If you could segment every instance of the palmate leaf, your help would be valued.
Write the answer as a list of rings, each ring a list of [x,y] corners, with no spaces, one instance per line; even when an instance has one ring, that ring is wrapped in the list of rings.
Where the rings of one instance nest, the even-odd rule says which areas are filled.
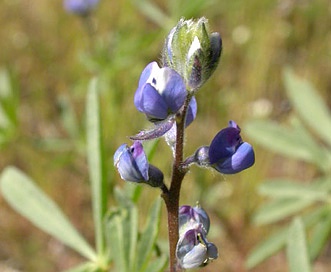
[[[310,184],[304,184],[292,180],[282,179],[273,179],[265,182],[259,186],[258,190],[260,195],[276,198],[280,198],[303,199],[318,201],[327,201],[329,196],[328,192],[323,188],[315,188],[317,187]]]
[[[245,264],[248,269],[250,269],[254,267],[266,259],[270,257],[279,251],[284,247],[286,241],[288,229],[288,227],[286,226],[271,235],[260,243],[252,250],[247,259]]]
[[[331,114],[326,104],[310,82],[301,78],[297,76],[289,69],[284,69],[284,80],[287,93],[290,100],[296,111],[303,120],[324,140],[331,146]]]
[[[8,203],[19,213],[25,217],[42,230],[56,238],[66,245],[75,250],[83,256],[92,261],[96,260],[96,253],[74,227],[56,204],[35,185],[31,179],[19,170],[13,167],[8,167],[3,172],[0,179],[0,183],[2,194]]]
[[[255,223],[261,225],[275,222],[297,213],[316,202],[323,201],[328,201],[328,193],[331,189],[331,179],[326,177],[316,179],[308,185],[304,185],[285,179],[273,179],[262,184],[259,189],[262,195],[273,197],[275,199],[258,209],[253,219]]]
[[[283,249],[287,241],[288,231],[288,226],[285,226],[270,235],[253,248],[248,257],[246,261],[246,266],[249,270],[254,267],[276,253]],[[330,210],[327,206],[323,206],[318,208],[303,216],[303,222],[307,229],[311,228],[320,222],[322,218],[324,218],[330,214]]]
[[[263,225],[273,223],[295,214],[314,203],[314,200],[310,199],[277,199],[270,202],[260,207],[254,216],[253,220],[255,224],[259,225]]]
[[[312,163],[326,173],[331,167],[331,151],[323,146],[319,145],[317,141],[313,138],[307,130],[298,119],[293,117],[289,125],[285,126],[269,120],[254,120],[250,121],[245,124],[245,131],[251,138],[264,147],[276,153],[292,158],[302,160],[309,163]]]
[[[327,159],[325,152],[317,145],[311,145],[311,142],[307,142],[307,138],[305,135],[294,129],[283,126],[271,121],[263,120],[254,120],[246,123],[245,127],[245,131],[249,136],[251,138],[264,147],[276,153],[296,159],[302,160],[310,163],[314,163],[316,166],[321,167],[319,162]]]
[[[310,272],[311,268],[308,255],[307,245],[305,233],[304,225],[301,218],[295,218],[291,224],[288,231],[287,240],[287,258],[289,265],[290,272]]]

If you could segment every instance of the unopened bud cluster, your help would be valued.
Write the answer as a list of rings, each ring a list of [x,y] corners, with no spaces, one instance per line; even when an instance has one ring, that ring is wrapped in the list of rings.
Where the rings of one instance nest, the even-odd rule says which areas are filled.
[[[163,53],[163,64],[175,70],[182,76],[189,91],[196,91],[212,74],[216,68],[222,51],[222,42],[219,32],[210,33],[207,19],[203,17],[196,21],[194,20],[187,20],[181,19],[177,25],[171,30],[165,42]]]

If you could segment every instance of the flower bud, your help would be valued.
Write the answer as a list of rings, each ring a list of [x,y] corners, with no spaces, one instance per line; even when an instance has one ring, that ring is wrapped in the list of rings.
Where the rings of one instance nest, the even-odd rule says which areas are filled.
[[[203,17],[198,20],[187,20],[181,19],[175,27],[169,33],[164,45],[163,54],[163,64],[177,71],[184,79],[186,86],[189,91],[196,91],[212,74],[216,68],[222,51],[222,41],[219,33],[209,33],[208,28],[208,21]]]
[[[193,157],[193,162],[199,165],[200,166],[204,167],[205,166],[209,166],[209,146],[200,146],[196,151]]]
[[[142,145],[139,141],[135,141],[131,147],[125,144],[121,145],[117,150],[114,155],[114,164],[117,168],[120,175],[123,180],[128,181],[140,183],[145,183],[153,187],[163,187],[163,174],[158,168],[154,166],[149,164]]]
[[[209,231],[210,225],[210,220],[208,215],[205,210],[198,205],[196,207],[192,207],[188,205],[184,205],[179,208],[179,233],[180,235],[189,229],[196,228],[201,228],[205,235],[207,235]]]

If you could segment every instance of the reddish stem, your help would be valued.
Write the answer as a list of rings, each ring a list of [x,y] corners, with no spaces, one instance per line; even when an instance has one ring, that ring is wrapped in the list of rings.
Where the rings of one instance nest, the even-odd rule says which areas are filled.
[[[175,156],[172,171],[171,183],[169,191],[167,193],[163,193],[162,197],[163,197],[166,205],[168,216],[168,225],[169,245],[170,267],[170,272],[177,272],[176,246],[179,238],[178,228],[178,215],[181,185],[184,177],[187,171],[181,167],[183,160],[184,135],[186,115],[187,109],[191,98],[192,97],[188,96],[185,102],[184,106],[182,110],[176,119],[176,135]]]

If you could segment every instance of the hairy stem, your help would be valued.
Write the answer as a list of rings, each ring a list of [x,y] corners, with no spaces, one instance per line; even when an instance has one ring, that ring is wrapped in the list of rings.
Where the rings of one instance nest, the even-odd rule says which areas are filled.
[[[170,188],[168,193],[163,193],[162,197],[164,198],[166,205],[168,216],[168,225],[169,245],[170,267],[170,272],[177,272],[176,246],[179,238],[178,228],[178,216],[180,193],[181,185],[184,177],[187,171],[182,168],[183,157],[184,139],[185,122],[186,118],[186,114],[191,97],[188,95],[182,110],[176,118],[176,137],[175,152],[175,156],[172,169],[172,174]]]

